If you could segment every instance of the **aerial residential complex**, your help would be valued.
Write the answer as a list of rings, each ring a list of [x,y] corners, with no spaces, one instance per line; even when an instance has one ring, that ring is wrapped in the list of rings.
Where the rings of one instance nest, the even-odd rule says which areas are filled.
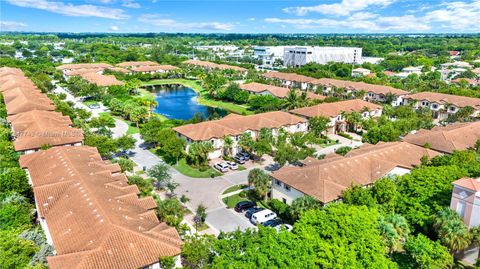
[[[401,1],[350,7],[340,0],[315,6],[307,3],[256,3],[257,13],[232,23],[213,17],[201,22],[194,16],[171,19],[160,14],[151,1],[112,1],[101,4],[69,2],[69,11],[88,8],[88,18],[77,16],[79,30],[91,24],[106,32],[104,22],[96,23],[96,16],[108,21],[112,15],[117,18],[106,33],[0,33],[0,268],[104,269],[217,268],[458,268],[470,269],[479,264],[480,236],[480,40],[476,34],[391,34],[314,34],[326,21],[348,30],[350,24],[372,32],[383,29],[384,9],[394,16]],[[23,20],[34,7],[19,7],[15,1],[6,2],[1,27],[12,27],[13,20]],[[431,3],[430,10],[407,14],[413,18],[460,9],[476,10],[465,0],[461,3]],[[306,31],[300,34],[231,34],[238,27],[256,26],[261,20],[264,33],[281,22],[283,31]],[[172,32],[178,28],[222,32],[217,34],[175,33],[124,33],[128,27],[135,29],[138,20],[145,31],[158,31],[168,24]],[[195,6],[198,17],[224,3],[207,1]],[[276,18],[261,18],[263,5],[283,13]],[[229,3],[228,10],[241,13],[243,3]],[[28,14],[12,17],[15,7]],[[433,16],[421,23],[433,28]],[[46,3],[38,12],[45,13],[52,3]],[[19,27],[30,30],[30,21]],[[189,6],[178,6],[187,13]],[[54,17],[70,17],[62,13]]]

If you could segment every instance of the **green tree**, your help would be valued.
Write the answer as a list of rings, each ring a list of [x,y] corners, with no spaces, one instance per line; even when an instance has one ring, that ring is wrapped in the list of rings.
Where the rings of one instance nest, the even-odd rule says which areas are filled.
[[[316,136],[319,137],[323,136],[328,127],[330,123],[330,121],[328,118],[319,116],[317,117],[310,118],[309,123],[309,128],[312,133]]]
[[[207,166],[208,164],[208,154],[214,150],[213,146],[211,142],[195,142],[190,144],[188,151],[188,156],[187,160],[188,160],[190,164],[192,164],[197,167]]]
[[[398,251],[402,250],[403,245],[407,239],[410,231],[407,220],[402,216],[398,214],[390,214],[386,216],[380,216],[379,225],[380,232],[382,236],[383,240],[387,247],[390,254],[391,255],[394,251]]]
[[[135,163],[130,159],[128,159],[123,157],[119,157],[119,158],[113,160],[113,163],[118,163],[121,168],[122,172],[133,172],[133,167],[134,169]]]
[[[269,175],[264,171],[263,170],[258,168],[254,168],[249,172],[248,177],[248,183],[250,186],[254,186],[255,190],[255,193],[262,199],[267,199],[267,194],[269,190],[271,183],[271,179]]]
[[[124,152],[129,150],[135,148],[136,139],[129,135],[124,135],[116,139],[117,148],[122,151],[124,151]]]
[[[12,269],[15,268],[27,268],[33,256],[38,249],[38,247],[32,241],[23,239],[18,237],[18,232],[10,230],[0,230],[0,268]]]
[[[409,237],[405,244],[404,248],[406,252],[409,256],[412,261],[412,268],[428,269],[433,268],[449,268],[453,263],[453,257],[449,254],[448,250],[439,243],[434,241],[432,241],[425,236],[420,234],[416,237]]]
[[[152,181],[150,178],[146,178],[146,179],[140,176],[134,175],[128,177],[128,184],[131,185],[137,185],[140,191],[140,196],[143,197],[149,196],[151,195],[153,190]]]
[[[148,175],[153,178],[154,182],[154,185],[158,191],[160,188],[165,188],[168,183],[172,179],[170,171],[170,166],[164,163],[158,163],[149,169],[147,172]]]
[[[243,151],[252,153],[251,152],[253,151],[254,142],[250,133],[243,133],[240,137],[238,144]]]
[[[194,269],[206,268],[210,264],[213,253],[212,254],[212,249],[214,242],[217,239],[211,235],[194,235],[186,238],[182,247],[182,265],[187,268]]]
[[[310,196],[303,196],[294,200],[291,205],[290,208],[291,211],[290,214],[293,218],[294,219],[298,219],[307,211],[321,208],[321,203],[316,199]]]
[[[184,210],[182,205],[177,199],[173,198],[168,198],[170,199],[160,200],[157,199],[157,206],[156,213],[160,220],[167,222],[167,224],[172,225],[170,226],[178,227],[184,216]]]

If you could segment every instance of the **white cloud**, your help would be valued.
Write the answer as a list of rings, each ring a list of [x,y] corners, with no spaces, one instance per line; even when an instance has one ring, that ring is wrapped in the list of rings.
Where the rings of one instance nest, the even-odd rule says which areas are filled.
[[[68,16],[81,17],[95,17],[111,19],[125,19],[130,17],[124,13],[124,10],[115,8],[111,8],[93,5],[88,4],[76,5],[70,3],[66,3],[58,1],[38,0],[5,0],[13,5],[21,7],[34,8]]]
[[[119,27],[117,26],[111,26],[109,29],[109,30],[114,31],[118,31],[119,29]]]
[[[0,31],[6,31],[17,30],[19,29],[27,26],[27,24],[21,22],[13,21],[0,21]]]
[[[253,17],[252,17],[247,20],[249,21],[255,21],[257,19]]]
[[[123,1],[122,5],[123,7],[132,8],[139,8],[141,7],[140,4],[132,0],[125,0],[127,1]]]
[[[362,11],[372,6],[383,7],[388,6],[397,0],[343,0],[339,3],[329,4],[322,4],[314,6],[308,6],[292,7],[284,8],[283,11],[287,13],[291,13],[300,16],[302,16],[312,12],[319,13],[327,15],[346,16],[353,12]]]
[[[155,26],[168,28],[170,30],[204,30],[225,31],[229,31],[233,29],[234,25],[230,23],[210,22],[196,22],[184,23],[171,19],[163,18],[162,14],[143,14],[137,19],[141,22],[150,24]]]
[[[386,17],[372,16],[375,14],[365,14],[355,15],[354,15],[344,20],[334,19],[297,19],[299,18],[291,19],[268,18],[264,20],[269,23],[289,24],[298,29],[312,29],[316,28],[327,29],[331,29],[332,32],[339,29],[362,30],[369,32],[394,31],[421,31],[430,30],[429,26],[423,23],[417,18],[411,15],[407,15],[398,17]],[[365,18],[376,18],[372,20],[364,19],[357,19],[362,17]]]
[[[446,28],[456,30],[469,31],[473,32],[474,31],[480,30],[480,0],[477,0],[470,3],[462,2],[461,1],[444,3],[438,9],[427,12],[424,17],[424,20],[431,23],[439,23],[441,28]]]

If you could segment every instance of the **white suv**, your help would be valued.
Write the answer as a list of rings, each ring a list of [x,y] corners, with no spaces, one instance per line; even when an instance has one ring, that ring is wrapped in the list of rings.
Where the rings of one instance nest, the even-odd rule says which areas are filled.
[[[214,166],[214,168],[218,170],[223,173],[227,172],[229,169],[229,168],[228,164],[224,163],[215,163]]]

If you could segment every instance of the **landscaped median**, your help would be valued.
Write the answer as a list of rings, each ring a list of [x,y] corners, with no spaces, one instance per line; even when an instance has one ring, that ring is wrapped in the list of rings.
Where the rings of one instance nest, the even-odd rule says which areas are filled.
[[[248,107],[227,102],[216,100],[210,99],[207,92],[196,80],[180,79],[163,79],[159,80],[153,80],[148,82],[144,82],[141,86],[154,86],[158,85],[179,84],[190,88],[199,94],[198,103],[206,106],[224,109],[231,112],[238,114],[247,115],[253,114],[253,112],[247,109]]]

